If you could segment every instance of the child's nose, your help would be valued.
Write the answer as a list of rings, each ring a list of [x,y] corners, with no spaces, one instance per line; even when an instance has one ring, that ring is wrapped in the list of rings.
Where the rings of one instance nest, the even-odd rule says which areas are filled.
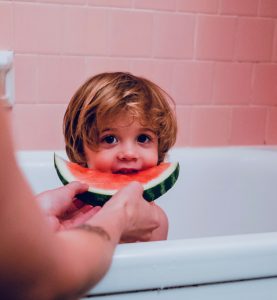
[[[133,145],[123,145],[118,153],[118,157],[120,160],[124,160],[128,161],[137,160],[138,158],[138,152],[135,146]]]

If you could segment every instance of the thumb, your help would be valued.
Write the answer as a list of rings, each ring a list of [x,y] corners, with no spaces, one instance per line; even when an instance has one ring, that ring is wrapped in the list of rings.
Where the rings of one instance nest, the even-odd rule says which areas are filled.
[[[87,184],[80,182],[77,181],[73,181],[63,187],[59,188],[62,189],[63,189],[65,194],[66,194],[68,198],[72,199],[78,194],[83,193],[87,191],[89,187]]]
[[[47,211],[51,214],[57,215],[64,212],[65,211],[72,205],[73,200],[77,194],[82,193],[88,190],[88,185],[83,183],[77,182],[71,182],[71,183],[48,192],[46,202],[44,203],[49,207],[44,209]]]
[[[131,196],[138,195],[142,195],[143,191],[143,187],[140,182],[133,181],[124,187],[119,190],[114,196],[117,197],[127,197],[127,198]]]

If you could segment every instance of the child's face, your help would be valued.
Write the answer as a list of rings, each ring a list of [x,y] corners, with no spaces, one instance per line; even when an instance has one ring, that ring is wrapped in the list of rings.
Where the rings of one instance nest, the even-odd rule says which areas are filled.
[[[107,123],[106,125],[100,133],[100,142],[98,150],[92,150],[85,146],[85,151],[88,167],[94,169],[105,172],[119,173],[126,174],[136,172],[157,165],[158,161],[158,140],[156,135],[150,128],[142,126],[138,121],[134,121],[129,117],[125,115],[121,115],[117,118]]]

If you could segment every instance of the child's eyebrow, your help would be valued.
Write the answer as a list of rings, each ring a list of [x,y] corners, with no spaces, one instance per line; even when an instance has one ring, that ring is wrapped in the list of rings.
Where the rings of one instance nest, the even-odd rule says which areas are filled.
[[[148,128],[142,128],[138,131],[141,133],[144,133],[153,135],[157,135],[156,131],[152,130],[154,129]]]
[[[150,133],[156,134],[156,133],[153,129],[146,127],[143,127],[139,128],[139,131],[142,132],[152,132]],[[115,130],[115,132],[119,130],[117,127],[113,128],[114,127],[107,127],[109,128],[105,128],[100,131],[102,133],[108,132],[110,131],[114,132]]]
[[[100,130],[100,133],[103,133],[111,131],[114,132],[112,131],[116,131],[119,129],[110,127],[109,128],[105,128]]]

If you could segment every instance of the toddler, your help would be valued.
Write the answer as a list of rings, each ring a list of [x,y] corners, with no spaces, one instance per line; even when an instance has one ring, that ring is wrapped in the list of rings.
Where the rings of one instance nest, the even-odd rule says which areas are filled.
[[[74,94],[67,108],[64,118],[64,132],[67,154],[70,160],[83,166],[105,172],[110,172],[120,174],[131,174],[154,166],[164,161],[166,153],[175,144],[177,129],[175,115],[171,106],[175,104],[168,94],[151,81],[125,72],[116,72],[99,74],[88,79]],[[166,240],[168,231],[168,223],[167,218],[163,210],[159,209],[160,227],[153,231],[151,240]]]

